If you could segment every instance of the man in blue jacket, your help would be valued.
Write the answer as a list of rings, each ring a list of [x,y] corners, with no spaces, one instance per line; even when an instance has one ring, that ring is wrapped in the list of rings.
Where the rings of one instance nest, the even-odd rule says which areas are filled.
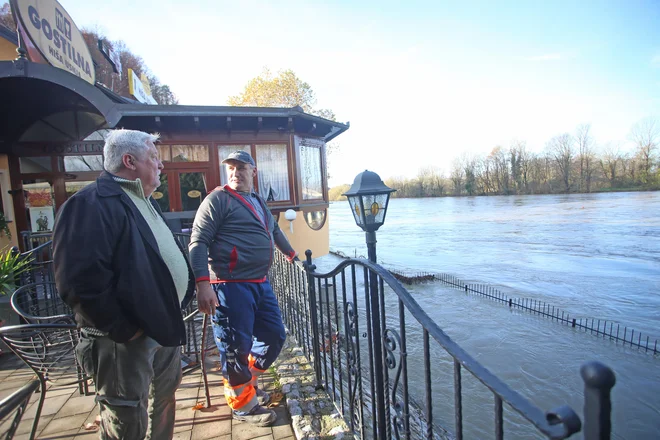
[[[183,250],[167,226],[157,204],[150,196],[160,184],[159,175],[163,167],[154,144],[158,136],[131,130],[114,130],[106,139],[104,149],[104,171],[98,179],[75,194],[59,210],[53,233],[55,279],[59,293],[75,312],[83,333],[75,352],[83,369],[94,378],[100,410],[102,439],[134,439],[169,440],[173,436],[175,413],[175,392],[181,380],[180,348],[185,342],[185,329],[180,308],[189,302],[194,290],[194,279]]]
[[[198,307],[201,312],[213,315],[214,331],[222,360],[225,397],[233,412],[233,419],[261,426],[269,426],[276,421],[276,413],[263,407],[270,401],[269,395],[257,387],[257,377],[271,365],[279,354],[285,339],[285,333],[278,304],[267,277],[276,245],[293,262],[296,254],[270,212],[264,199],[252,190],[257,171],[253,158],[245,151],[236,151],[223,160],[227,170],[228,184],[211,192],[202,203],[195,217],[189,248],[191,262],[197,284]],[[253,336],[257,341],[253,346]]]

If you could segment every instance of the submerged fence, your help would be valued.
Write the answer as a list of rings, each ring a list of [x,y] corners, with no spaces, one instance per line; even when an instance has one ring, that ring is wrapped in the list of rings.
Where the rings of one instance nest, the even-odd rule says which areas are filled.
[[[643,337],[642,333],[626,326],[621,328],[621,324],[610,321],[592,318],[576,318],[557,307],[538,300],[527,298],[512,298],[490,286],[479,284],[467,284],[454,276],[446,274],[435,275],[433,279],[469,293],[480,295],[504,304],[513,309],[517,309],[548,318],[555,321],[610,340],[641,349],[647,352],[651,351],[654,355],[659,353],[658,348],[658,339],[652,340],[648,335]]]
[[[291,264],[278,252],[269,276],[281,307],[284,322],[314,367],[317,385],[325,389],[353,432],[362,439],[415,438],[438,439],[461,438],[503,438],[506,419],[511,416],[526,419],[529,432],[516,434],[523,439],[533,434],[554,439],[567,438],[584,428],[584,439],[608,439],[610,435],[610,391],[615,381],[613,372],[602,364],[592,361],[580,369],[585,386],[584,421],[569,406],[563,406],[552,411],[543,411],[496,377],[447,336],[425,312],[397,279],[383,267],[362,259],[351,259],[340,262],[331,272],[317,273],[308,250],[305,264]],[[493,405],[490,417],[480,412],[475,418],[464,415],[463,398],[477,393],[490,395],[483,405]],[[494,422],[484,429],[484,419]],[[440,398],[434,391],[443,387]]]
[[[651,339],[651,337],[624,325],[602,319],[583,317],[574,317],[568,312],[546,302],[530,298],[515,298],[508,296],[494,287],[483,284],[469,284],[452,275],[443,273],[437,274],[425,272],[412,274],[390,269],[393,276],[402,283],[409,284],[430,281],[437,281],[465,292],[485,297],[505,305],[512,309],[522,310],[583,331],[623,345],[643,349],[645,353],[660,354],[660,350],[657,339]],[[339,251],[332,251],[333,254],[345,259],[350,258]]]

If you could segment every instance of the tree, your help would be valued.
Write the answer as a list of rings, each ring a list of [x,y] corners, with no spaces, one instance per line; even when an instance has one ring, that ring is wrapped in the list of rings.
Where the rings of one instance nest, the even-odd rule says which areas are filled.
[[[555,162],[559,171],[560,177],[564,187],[564,192],[569,192],[571,187],[571,166],[574,156],[574,152],[573,145],[574,141],[571,135],[567,133],[553,137],[548,144],[549,151]]]
[[[609,182],[611,188],[614,188],[616,183],[618,164],[622,160],[620,151],[618,146],[609,142],[604,148],[600,161],[601,168],[605,177]]]
[[[136,75],[146,74],[152,91],[152,95],[158,104],[167,105],[178,104],[178,100],[167,85],[163,85],[154,74],[152,74],[141,57],[132,53],[125,43],[121,40],[113,42],[104,37],[98,29],[82,29],[82,33],[94,61],[96,76],[96,80],[117,93],[126,97],[130,97],[128,78],[128,68],[132,69]],[[98,40],[104,40],[106,45],[118,54],[122,65],[122,71],[121,75],[114,73],[111,65],[98,48]]]
[[[593,140],[590,135],[590,124],[583,124],[577,127],[575,137],[578,147],[579,175],[579,181],[578,188],[581,193],[585,190],[590,193],[591,176],[593,173],[592,165],[593,157],[593,152],[592,148]]]
[[[15,31],[17,28],[16,24],[12,15],[9,3],[7,2],[0,7],[0,24],[13,31]]]
[[[653,169],[655,161],[655,152],[660,141],[660,125],[653,118],[648,118],[639,122],[633,126],[630,137],[634,141],[637,148],[636,154],[639,162],[639,178],[642,184],[647,184],[651,182]]]
[[[299,105],[304,112],[331,120],[336,120],[334,112],[328,109],[316,109],[317,100],[315,93],[309,84],[303,81],[290,69],[281,71],[274,77],[268,68],[264,68],[261,74],[247,83],[242,93],[228,98],[228,104],[232,106],[282,107],[291,108]]]

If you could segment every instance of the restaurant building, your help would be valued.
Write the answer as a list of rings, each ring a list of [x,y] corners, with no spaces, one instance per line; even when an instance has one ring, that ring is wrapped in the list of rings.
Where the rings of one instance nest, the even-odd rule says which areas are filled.
[[[22,238],[50,232],[58,208],[74,193],[97,178],[103,166],[103,135],[111,128],[124,128],[161,133],[161,141],[157,146],[164,164],[160,186],[153,195],[161,207],[170,226],[175,232],[189,229],[197,209],[207,193],[227,181],[221,160],[234,150],[248,151],[255,160],[258,171],[254,187],[264,197],[280,225],[298,252],[310,249],[318,256],[328,253],[328,197],[326,144],[348,129],[349,125],[307,114],[300,107],[283,108],[164,105],[148,105],[154,100],[134,80],[134,99],[120,96],[95,80],[93,62],[88,49],[73,21],[57,1],[39,1],[37,7],[21,0],[12,0],[11,4],[18,27],[18,34],[0,26],[0,182],[2,211],[11,231],[11,240],[2,234],[0,245],[17,245],[24,250],[31,242]]]

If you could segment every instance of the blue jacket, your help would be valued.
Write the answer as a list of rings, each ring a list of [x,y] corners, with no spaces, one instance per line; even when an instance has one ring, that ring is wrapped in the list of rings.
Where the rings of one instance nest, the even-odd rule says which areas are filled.
[[[181,305],[170,272],[159,252],[156,240],[147,223],[137,208],[109,173],[103,172],[96,182],[75,193],[59,210],[53,232],[53,242],[55,278],[59,295],[75,311],[77,322],[84,327],[93,327],[108,334],[111,339],[120,343],[126,342],[140,329],[163,346],[176,346],[185,344],[185,331],[181,309],[191,300],[194,290],[194,279],[189,265],[189,282],[186,296]],[[154,200],[150,199],[157,211],[162,212]],[[181,244],[174,238],[182,252]]]

